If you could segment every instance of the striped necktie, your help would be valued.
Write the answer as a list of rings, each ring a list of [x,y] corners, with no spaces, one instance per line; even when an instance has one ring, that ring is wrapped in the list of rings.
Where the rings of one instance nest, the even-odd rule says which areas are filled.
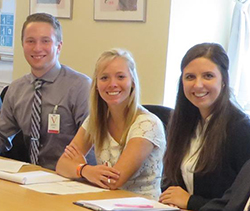
[[[34,86],[35,86],[35,91],[34,98],[32,106],[31,119],[31,130],[30,134],[31,138],[30,149],[30,159],[32,164],[38,164],[39,145],[40,133],[41,112],[41,97],[42,99],[41,93],[41,89],[43,82],[41,79],[36,79]]]

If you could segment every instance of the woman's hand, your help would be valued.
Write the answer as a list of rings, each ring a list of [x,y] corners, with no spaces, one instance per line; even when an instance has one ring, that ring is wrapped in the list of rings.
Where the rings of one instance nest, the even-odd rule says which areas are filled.
[[[76,144],[72,143],[70,145],[66,146],[63,156],[64,156],[69,159],[74,161],[76,163],[86,163],[86,160],[84,156],[77,146]]]
[[[162,203],[166,204],[170,204],[178,206],[178,207],[183,209],[187,209],[187,206],[190,196],[191,195],[180,187],[178,186],[171,186],[161,194],[159,201]]]
[[[113,185],[116,183],[120,176],[120,172],[114,168],[113,167],[109,167],[105,165],[100,165],[92,166],[88,165],[84,167],[82,171],[82,175],[89,181],[103,188],[108,189],[112,189],[112,185]]]
[[[112,188],[119,178],[120,172],[112,167],[108,167],[108,166],[104,164],[105,165],[100,165],[92,166],[88,165],[83,168],[82,170],[82,174],[88,181],[106,189],[112,189]],[[63,156],[73,161],[73,162],[78,164],[83,163],[87,163],[85,158],[84,156],[75,143],[72,143],[66,147]]]
[[[86,163],[85,156],[88,152],[91,149],[92,145],[90,142],[86,142],[84,138],[85,136],[85,130],[81,127],[80,127],[77,133],[69,145],[65,148],[64,152],[60,158],[59,159],[56,166],[56,172],[62,176],[74,179],[79,178],[79,172],[77,172],[77,169],[79,169],[79,164],[84,164]]]

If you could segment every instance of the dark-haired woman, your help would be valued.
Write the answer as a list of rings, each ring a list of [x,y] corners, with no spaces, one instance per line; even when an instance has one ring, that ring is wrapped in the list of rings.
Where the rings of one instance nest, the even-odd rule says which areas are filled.
[[[165,190],[160,197],[160,202],[168,204],[172,204],[184,209],[193,210],[197,210],[213,198],[221,197],[225,191],[230,187],[244,163],[250,158],[250,121],[246,114],[239,110],[230,100],[229,77],[228,72],[229,60],[227,55],[223,48],[219,45],[214,43],[203,43],[194,46],[188,50],[181,63],[181,72],[175,110],[172,117],[168,133],[168,144],[166,153],[164,158],[165,164],[165,174],[167,183]]]

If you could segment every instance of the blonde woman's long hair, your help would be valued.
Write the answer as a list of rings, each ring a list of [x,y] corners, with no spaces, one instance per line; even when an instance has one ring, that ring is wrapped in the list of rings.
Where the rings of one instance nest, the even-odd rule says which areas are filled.
[[[127,106],[125,107],[124,114],[125,123],[124,132],[120,141],[120,145],[121,145],[123,149],[126,143],[126,139],[129,129],[135,120],[135,119],[143,110],[139,103],[140,91],[139,83],[136,69],[136,65],[131,53],[126,50],[122,49],[113,49],[103,52],[97,61],[94,74],[92,78],[92,83],[90,93],[90,111],[88,127],[86,129],[86,139],[93,144],[94,144],[96,152],[100,151],[103,145],[104,140],[108,135],[108,122],[109,112],[107,103],[102,99],[97,89],[97,78],[98,74],[104,70],[110,63],[112,61],[117,58],[121,58],[125,60],[128,66],[129,71],[132,79],[132,87]]]

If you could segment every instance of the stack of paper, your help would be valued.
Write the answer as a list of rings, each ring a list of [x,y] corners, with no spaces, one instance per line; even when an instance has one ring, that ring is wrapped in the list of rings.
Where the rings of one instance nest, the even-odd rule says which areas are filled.
[[[65,182],[59,182],[47,183],[43,183],[28,185],[20,185],[25,188],[43,193],[57,194],[61,195],[70,194],[76,194],[85,193],[96,192],[109,191],[109,190],[96,187],[78,182],[74,181],[69,181]]]
[[[29,165],[31,164],[19,161],[11,160],[4,159],[0,159],[0,171],[2,171],[16,173],[20,170],[23,165]]]
[[[75,202],[74,203],[74,204],[94,210],[99,211],[105,210],[106,211],[135,211],[143,210],[144,211],[161,211],[165,210],[168,211],[181,210],[178,208],[170,207],[170,206],[162,204],[156,201],[140,197],[132,197],[128,198],[109,199],[105,200],[82,200]]]
[[[59,175],[43,171],[35,171],[19,173],[9,173],[1,171],[0,172],[0,178],[6,180],[7,180],[25,185],[27,184],[46,183],[55,182],[59,182],[68,180],[69,179],[59,176]]]

